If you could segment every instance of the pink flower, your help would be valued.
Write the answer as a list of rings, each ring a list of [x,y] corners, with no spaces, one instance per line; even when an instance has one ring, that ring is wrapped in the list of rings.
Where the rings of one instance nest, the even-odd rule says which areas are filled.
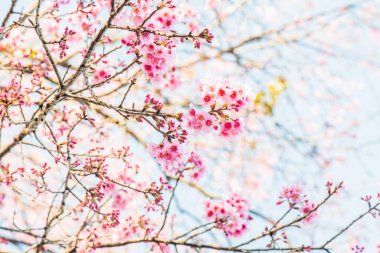
[[[206,82],[202,82],[199,87],[200,93],[200,99],[199,104],[207,109],[207,112],[196,110],[191,106],[187,120],[187,126],[191,129],[197,132],[204,131],[210,131],[212,130],[220,136],[228,138],[234,137],[242,132],[242,121],[234,115],[242,109],[247,104],[248,100],[242,89],[231,84],[227,81],[208,81]]]
[[[142,56],[141,63],[143,71],[147,77],[153,81],[157,82],[161,80],[163,76],[169,68],[170,66],[169,62],[172,57],[172,48],[175,46],[172,41],[166,39],[166,38],[162,40],[158,37],[150,34],[145,34],[147,35],[140,36],[140,44],[136,46],[139,52]]]
[[[160,111],[162,109],[163,105],[160,101],[154,98],[149,94],[147,94],[144,101],[145,106],[144,107],[145,110],[149,108],[152,108],[153,110]]]
[[[152,34],[148,32],[140,34],[137,37],[134,33],[129,34],[126,38],[122,40],[123,44],[131,48],[127,53],[140,55],[141,68],[145,75],[153,82],[158,83],[172,66],[171,62],[172,54],[172,49],[174,48],[177,41],[174,39],[163,36]],[[144,27],[149,30],[153,30],[168,31],[175,23],[177,17],[171,9],[175,7],[168,0],[163,7],[166,7],[162,11],[158,12],[155,18],[146,23]],[[133,8],[129,18],[135,26],[140,26],[143,21],[154,11],[155,4],[150,0],[148,0],[129,4]]]
[[[199,155],[193,152],[191,152],[190,156],[187,162],[187,164],[190,168],[191,175],[190,175],[194,180],[198,180],[203,174],[205,171],[205,167]]]
[[[110,72],[104,69],[103,69],[96,71],[94,75],[94,81],[97,83],[101,82],[107,79],[112,76],[111,75]]]
[[[218,81],[213,80],[202,82],[199,87],[200,95],[199,104],[204,107],[209,107],[207,112],[197,111],[191,106],[187,120],[187,127],[196,131],[213,130],[223,137],[230,138],[242,133],[242,121],[234,115],[241,110],[247,105],[248,99],[243,89],[225,80],[223,81]]]
[[[166,173],[177,174],[182,170],[184,166],[183,157],[182,151],[178,143],[171,143],[166,140],[164,140],[164,141],[158,144],[151,144],[150,146],[150,150],[152,154],[155,158],[156,160]]]
[[[285,187],[282,192],[279,198],[280,200],[281,201],[277,202],[278,205],[282,203],[285,199],[286,200],[288,201],[290,205],[295,205],[299,204],[302,201],[304,196],[302,190],[299,186],[291,186],[289,187]]]
[[[208,132],[213,129],[215,125],[215,121],[214,117],[209,114],[205,112],[200,112],[202,111],[197,112],[195,109],[191,108],[186,118],[187,120],[187,127],[197,132]]]
[[[204,39],[209,43],[212,43],[212,41],[214,37],[214,36],[207,28],[203,30],[199,35],[199,37],[203,38]]]
[[[311,246],[306,246],[305,248],[304,246],[304,251],[309,252],[311,252]]]
[[[280,205],[285,202],[287,202],[288,203],[290,208],[296,210],[302,214],[300,215],[304,215],[306,216],[302,221],[305,223],[312,223],[318,215],[315,209],[316,205],[308,200],[306,194],[304,194],[302,189],[298,186],[292,186],[288,187],[285,187],[281,193],[279,197],[279,201],[275,204]]]
[[[360,253],[364,252],[365,247],[357,245],[356,245],[350,249],[355,253]]]
[[[66,56],[67,54],[66,52],[69,48],[68,44],[67,46],[67,41],[70,37],[71,36],[76,34],[76,32],[72,30],[67,27],[66,27],[61,39],[58,44],[59,45],[60,53],[60,58],[62,58]]]
[[[245,91],[236,84],[231,83],[226,80],[209,80],[201,83],[199,87],[201,98],[200,105],[211,105],[215,104],[215,109],[222,108],[229,110],[233,110],[237,112],[241,110],[244,106],[245,107],[248,101],[248,97],[246,96]]]
[[[194,43],[194,48],[196,49],[200,49],[200,41],[197,39],[195,39],[193,45]]]
[[[226,137],[232,137],[237,135],[242,132],[241,124],[239,119],[234,119],[236,120],[228,120],[222,123],[221,122],[220,134],[221,136]]]
[[[158,163],[163,169],[166,173],[178,176],[183,176],[183,171],[190,171],[190,177],[195,180],[198,180],[204,172],[205,168],[203,162],[198,154],[191,152],[190,155],[186,155],[184,151],[180,145],[176,142],[169,142],[165,140],[159,144],[150,144],[150,150],[152,154],[155,158]]]
[[[156,19],[161,25],[163,29],[169,29],[174,23],[176,19],[176,15],[175,14],[174,15],[172,10],[168,10],[166,11],[161,13]]]
[[[118,210],[112,210],[112,212],[110,214],[104,215],[102,223],[102,228],[105,229],[109,228],[113,228],[119,225],[120,223],[119,219],[120,213],[120,211]]]
[[[312,223],[313,221],[318,215],[316,211],[314,211],[312,210],[316,207],[314,203],[310,203],[309,201],[305,201],[304,205],[301,208],[301,212],[303,215],[307,215],[307,216],[304,220],[303,218],[303,222],[308,223]]]
[[[223,230],[227,236],[239,236],[246,232],[248,222],[253,219],[249,214],[248,205],[247,201],[236,194],[234,194],[229,198],[225,200],[210,200],[205,203],[205,209],[206,219],[209,221],[214,221],[216,224],[216,228]]]

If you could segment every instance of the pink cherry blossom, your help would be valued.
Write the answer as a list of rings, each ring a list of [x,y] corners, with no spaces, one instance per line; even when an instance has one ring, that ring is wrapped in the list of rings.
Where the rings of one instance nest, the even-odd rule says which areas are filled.
[[[288,201],[290,205],[296,205],[302,202],[304,198],[304,195],[303,191],[300,186],[292,186],[288,187],[284,187],[284,188],[279,198],[281,200],[276,204],[280,204],[284,201]]]
[[[316,204],[309,202],[307,199],[304,204],[303,204],[301,208],[301,212],[303,215],[307,215],[307,216],[303,221],[303,222],[308,223],[312,223],[318,215],[319,214],[315,211],[312,211],[316,208]]]
[[[206,112],[198,111],[197,111],[193,108],[191,108],[186,118],[188,128],[193,130],[197,132],[208,132],[214,129],[215,128],[217,128],[216,123],[215,117]]]
[[[235,194],[229,198],[224,200],[210,200],[205,203],[205,212],[207,220],[215,222],[217,228],[223,230],[226,235],[235,237],[240,236],[246,232],[248,224],[252,219],[248,211],[248,201]]]
[[[163,169],[165,171],[169,173],[173,173],[175,174],[180,173],[183,169],[184,164],[183,161],[184,161],[183,156],[182,150],[179,144],[174,142],[175,143],[171,143],[165,140],[164,141],[158,144],[151,144],[150,146],[150,150],[153,156]]]
[[[189,171],[190,169],[190,174],[191,178],[195,180],[199,180],[205,172],[206,169],[203,161],[199,155],[194,152],[191,152],[190,156],[186,164],[186,165]]]
[[[209,106],[213,105],[216,109],[221,108],[228,110],[233,110],[237,112],[239,111],[247,105],[248,99],[246,92],[237,84],[231,82],[227,80],[208,80],[200,83],[199,89],[200,91],[200,104]]]

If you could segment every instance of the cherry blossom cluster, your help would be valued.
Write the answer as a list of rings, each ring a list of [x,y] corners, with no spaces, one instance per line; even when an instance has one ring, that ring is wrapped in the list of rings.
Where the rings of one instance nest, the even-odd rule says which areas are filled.
[[[197,180],[203,175],[205,171],[205,167],[203,162],[200,156],[194,152],[188,154],[182,145],[175,141],[171,142],[165,140],[158,144],[150,144],[150,151],[152,155],[163,170],[170,175],[180,176],[184,176],[189,172],[190,177],[195,180]]]
[[[180,172],[183,167],[183,151],[181,150],[181,146],[177,143],[176,142],[172,142],[172,143],[166,140],[164,140],[164,141],[158,144],[151,144],[150,146],[150,150],[152,154],[156,160],[160,165],[164,171],[169,173],[172,174],[176,174]]]
[[[172,57],[172,50],[175,46],[173,42],[166,39],[167,38],[161,39],[157,36],[148,34],[146,34],[140,37],[141,44],[138,46],[136,48],[139,54],[143,55],[142,64],[143,70],[147,77],[153,81],[159,81],[170,66],[170,62]]]
[[[212,130],[217,130],[218,128],[217,123],[215,117],[207,112],[200,111],[196,111],[193,107],[189,111],[187,119],[187,126],[191,129],[197,132],[208,132]]]
[[[143,122],[144,120],[148,122],[162,134],[163,134],[165,139],[171,142],[174,140],[178,141],[180,144],[184,143],[187,139],[188,134],[187,130],[182,128],[181,122],[183,121],[183,113],[165,114],[161,113],[161,109],[163,108],[163,103],[149,94],[145,96],[144,105],[140,112],[147,112],[151,115],[150,119],[154,121],[154,124],[150,122],[147,118],[142,115],[138,115],[135,119],[139,122]]]
[[[164,136],[164,140],[158,144],[150,144],[149,148],[152,155],[164,171],[170,175],[183,176],[185,171],[190,171],[190,177],[196,180],[204,173],[205,169],[204,165],[199,155],[194,152],[187,154],[185,149],[182,144],[186,141],[187,131],[182,128],[181,124],[177,124],[174,120],[181,122],[183,113],[180,113],[173,116],[175,120],[171,119],[154,117],[157,129],[165,129]],[[154,110],[158,114],[162,111],[163,104],[149,94],[145,97],[143,110],[141,111]]]
[[[33,175],[35,175],[37,177],[43,177],[46,173],[47,171],[51,169],[51,167],[45,162],[40,170],[39,170],[32,168],[31,170]]]
[[[160,177],[158,182],[152,182],[148,188],[145,190],[150,194],[145,196],[149,203],[145,206],[145,207],[147,211],[154,211],[158,210],[157,207],[161,205],[163,200],[163,196],[162,196],[164,192],[169,190],[173,187],[170,184],[161,177]]]
[[[373,203],[373,199],[380,201],[380,193],[377,193],[376,197],[374,198],[370,195],[366,195],[360,199],[366,202],[369,208],[370,208],[374,205]],[[376,209],[371,210],[370,213],[373,217],[374,218],[380,218],[380,210],[375,208]]]
[[[149,94],[147,95],[146,96],[144,102],[144,108],[143,110],[149,109],[150,108],[158,112],[160,112],[163,106],[163,104],[158,100],[153,97]]]
[[[75,28],[75,30],[83,32],[82,35],[90,34],[94,33],[97,24],[101,23],[101,12],[110,7],[110,0],[99,0],[95,2],[76,1],[75,5],[77,11],[73,13],[73,15],[68,16],[68,18],[63,20],[71,24],[70,28],[71,27]],[[73,1],[65,0],[61,1],[57,1],[55,4],[55,7],[58,11],[60,7],[64,8],[69,4],[73,4]],[[52,30],[58,23],[56,24],[51,24]]]
[[[301,214],[307,216],[303,220],[303,222],[310,223],[318,216],[317,212],[313,210],[316,208],[316,205],[308,200],[307,195],[305,194],[300,186],[290,186],[284,188],[279,197],[279,201],[275,204],[280,205],[284,203],[288,203],[290,209],[298,210],[297,211]]]
[[[242,123],[240,119],[235,117],[234,113],[237,113],[247,106],[249,100],[244,90],[235,84],[225,80],[221,81],[210,80],[201,83],[199,88],[200,92],[200,99],[199,104],[203,107],[208,109],[208,111],[195,110],[195,108],[191,108],[187,116],[187,126],[191,129],[197,132],[204,131],[212,131],[216,132],[223,137],[230,137],[238,135],[242,130]]]
[[[113,211],[110,214],[106,215],[103,216],[102,226],[104,228],[102,229],[113,228],[117,226],[120,224],[119,218],[120,214],[120,211],[118,210],[111,210]]]
[[[303,191],[300,186],[291,186],[287,187],[284,187],[279,197],[279,201],[275,204],[280,205],[286,201],[288,202],[290,206],[294,206],[299,204],[302,203],[303,199],[306,198],[306,195],[304,195]]]
[[[106,195],[107,196],[112,196],[113,200],[112,206],[113,210],[107,214],[103,214],[103,226],[109,228],[118,225],[118,210],[125,208],[129,197],[122,191],[117,191],[117,186],[124,186],[133,190],[144,194],[145,198],[148,202],[145,206],[146,211],[154,211],[159,210],[158,207],[161,207],[163,199],[163,194],[172,188],[161,176],[158,181],[154,181],[149,184],[137,182],[133,177],[132,168],[138,170],[138,166],[133,166],[128,163],[126,165],[126,172],[116,174],[119,176],[112,176],[111,177],[106,155],[100,155],[100,151],[103,151],[103,148],[95,148],[88,151],[87,153],[95,157],[86,157],[82,163],[78,162],[74,162],[72,166],[75,169],[81,168],[81,175],[89,177],[90,176],[94,176],[100,181],[94,186],[88,188],[83,202],[79,208],[87,207],[94,211],[98,211]],[[123,160],[131,155],[128,147],[124,147],[121,149],[111,151],[114,159]]]
[[[172,51],[175,46],[175,41],[166,37],[147,32],[140,33],[128,33],[126,37],[122,41],[123,44],[131,48],[126,52],[136,54],[142,56],[141,61],[142,69],[146,76],[153,81],[157,81],[161,80],[166,71],[171,67],[171,58],[174,56]],[[176,16],[173,11],[175,7],[170,1],[163,1],[160,5],[156,7],[159,10],[155,16],[150,18],[150,14],[154,11],[155,6],[154,1],[151,0],[134,2],[130,3],[132,10],[129,18],[134,26],[143,26],[152,31],[156,30],[167,31],[170,29],[176,20]]]
[[[129,238],[133,235],[137,234],[140,230],[147,234],[150,234],[153,229],[149,226],[151,226],[151,222],[149,218],[144,215],[140,216],[136,218],[129,216],[126,220],[125,225],[123,225],[123,230],[122,228],[124,238]]]
[[[356,245],[350,249],[353,251],[351,252],[356,253],[363,253],[365,249],[365,247],[363,246]]]
[[[248,102],[248,98],[244,90],[235,83],[233,83],[227,80],[209,80],[200,83],[199,87],[200,95],[200,104],[207,106],[209,106],[214,110],[233,110],[237,112],[241,110]]]
[[[26,104],[25,97],[24,93],[21,90],[21,86],[13,79],[8,85],[1,87],[0,88],[0,116],[7,112],[8,113],[9,113],[8,109],[10,109],[10,107],[18,106]]]
[[[129,48],[127,54],[134,54],[139,57],[142,70],[149,79],[156,83],[166,79],[165,86],[173,88],[177,87],[179,83],[179,79],[174,73],[175,68],[173,62],[174,55],[173,51],[179,42],[185,42],[183,37],[179,40],[170,36],[165,35],[165,32],[172,32],[173,26],[178,22],[178,16],[175,10],[176,7],[171,0],[163,1],[157,7],[152,0],[146,1],[130,2],[132,9],[128,16],[128,21],[132,21],[132,25],[143,30],[135,32],[130,32],[120,41]],[[211,43],[214,36],[210,33],[208,29],[205,29],[196,36],[193,36],[191,30],[187,39],[190,38],[194,41],[194,47],[199,48],[201,43],[199,39],[204,39],[207,43]],[[168,72],[172,72],[170,75]]]
[[[67,56],[67,55],[66,51],[70,48],[69,47],[67,44],[68,37],[74,35],[76,32],[72,30],[67,27],[66,26],[64,33],[61,38],[59,42],[58,43],[60,51],[60,53],[59,57],[62,58]]]
[[[239,236],[246,232],[248,224],[253,218],[249,215],[248,201],[238,195],[234,194],[230,198],[222,200],[208,200],[205,204],[205,208],[206,218],[208,221],[215,222],[215,227],[224,231],[227,236]]]
[[[208,43],[212,43],[213,38],[214,38],[213,34],[211,34],[209,30],[207,28],[203,30],[198,36],[201,38],[205,39]],[[194,48],[198,48],[199,49],[201,44],[199,40],[200,39],[195,39],[194,42]]]
[[[94,79],[93,79],[95,83],[99,83],[111,77],[111,73],[108,69],[102,68],[94,72]]]
[[[98,211],[100,206],[99,204],[103,199],[105,195],[105,191],[107,191],[110,187],[111,189],[111,183],[103,181],[100,181],[100,182],[96,184],[97,185],[86,190],[86,195],[81,206],[83,207],[87,207],[92,210],[97,211]]]
[[[4,183],[7,185],[10,185],[17,180],[17,177],[18,175],[22,177],[24,176],[25,168],[21,167],[14,170],[12,170],[9,163],[5,164],[0,164],[0,173],[1,171],[0,178],[0,185]]]
[[[46,56],[38,49],[23,48],[25,47],[19,45],[20,35],[15,34],[3,39],[0,43],[0,52],[1,67],[3,68],[12,70],[12,74],[10,78],[7,77],[2,79],[2,83],[0,85],[0,115],[7,113],[9,119],[20,114],[10,109],[15,107],[22,108],[28,107],[33,104],[41,98],[44,98],[47,93],[50,89],[47,85],[42,84],[42,80],[48,75],[48,71],[52,68],[46,62]],[[30,72],[30,81],[26,84],[22,82],[23,76],[25,72]]]
[[[195,180],[199,180],[201,176],[205,173],[205,167],[204,163],[199,154],[196,153],[191,151],[189,159],[187,161],[186,166],[186,170],[189,170],[191,178]]]

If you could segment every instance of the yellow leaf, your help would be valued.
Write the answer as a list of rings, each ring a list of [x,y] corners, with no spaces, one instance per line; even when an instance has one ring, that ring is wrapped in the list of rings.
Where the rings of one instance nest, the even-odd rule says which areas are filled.
[[[258,105],[262,104],[263,100],[263,99],[265,95],[263,91],[260,91],[256,96],[254,100],[254,105]]]
[[[29,58],[31,59],[35,58],[33,57],[38,53],[36,51],[32,50],[31,51],[30,55],[29,53]]]

